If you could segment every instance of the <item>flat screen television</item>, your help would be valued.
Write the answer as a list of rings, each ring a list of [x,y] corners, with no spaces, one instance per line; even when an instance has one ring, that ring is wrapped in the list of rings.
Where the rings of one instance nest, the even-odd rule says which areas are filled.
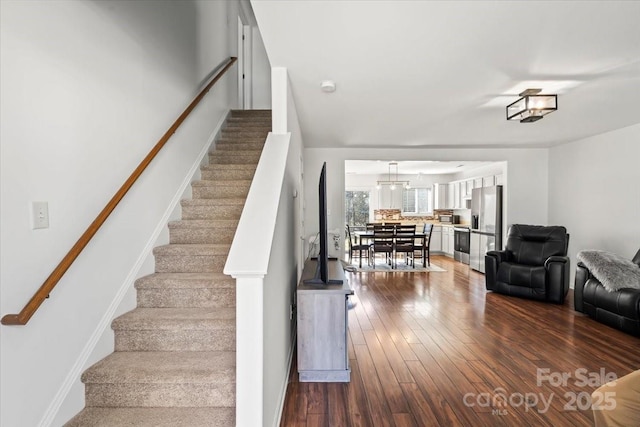
[[[321,171],[319,181],[318,199],[319,212],[318,210],[319,222],[319,251],[317,259],[317,267],[313,278],[304,280],[304,284],[315,284],[319,285],[334,284],[341,284],[344,282],[339,279],[330,279],[329,274],[328,241],[327,216],[326,174],[326,162],[324,162]]]

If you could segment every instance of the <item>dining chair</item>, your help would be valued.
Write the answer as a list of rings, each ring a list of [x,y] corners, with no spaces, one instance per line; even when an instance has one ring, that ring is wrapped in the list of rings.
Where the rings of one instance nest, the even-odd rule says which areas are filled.
[[[371,257],[374,268],[375,266],[376,254],[381,253],[385,254],[385,262],[390,265],[392,265],[392,257],[394,249],[394,240],[395,226],[379,225],[375,224],[373,231],[373,242],[371,246],[372,252]]]
[[[423,227],[423,232],[426,236],[424,238],[416,239],[414,250],[415,251],[419,252],[419,256],[422,257],[423,249],[424,249],[425,256],[428,266],[430,266],[430,249],[431,237],[433,229],[433,225],[429,223],[425,223]],[[414,251],[414,258],[416,253]]]
[[[395,254],[394,259],[395,266],[397,267],[397,262],[398,254],[404,254],[405,258],[405,264],[409,266],[409,260],[411,260],[411,266],[415,268],[415,261],[414,252],[416,224],[412,225],[397,225],[395,228],[395,235],[394,250]]]
[[[367,258],[369,263],[371,247],[369,243],[356,242],[356,241],[351,233],[350,225],[346,224],[346,229],[348,238],[349,246],[349,263],[351,263],[354,252],[356,252],[358,258],[362,252],[363,257]]]

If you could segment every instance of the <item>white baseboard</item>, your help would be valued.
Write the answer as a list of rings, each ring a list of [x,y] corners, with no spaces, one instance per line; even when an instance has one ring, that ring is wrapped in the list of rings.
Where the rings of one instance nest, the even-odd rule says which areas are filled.
[[[290,350],[288,357],[287,370],[286,369],[287,374],[284,379],[284,382],[281,387],[280,400],[278,406],[278,417],[274,421],[273,427],[279,427],[281,423],[286,395],[287,390],[290,377],[292,363],[293,361],[293,356],[295,352],[296,340],[297,335],[296,332],[297,330],[296,323],[294,320],[293,325]]]

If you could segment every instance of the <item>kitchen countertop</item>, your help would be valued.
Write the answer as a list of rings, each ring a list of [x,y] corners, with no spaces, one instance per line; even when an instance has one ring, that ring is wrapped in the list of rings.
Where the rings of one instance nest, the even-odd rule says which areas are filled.
[[[450,227],[466,227],[471,228],[471,224],[465,223],[456,224],[446,223],[442,223],[438,221],[426,220],[427,221],[422,221],[418,222],[414,221],[400,221],[401,224],[416,225],[420,225],[425,223],[429,223],[435,225],[433,226]],[[399,221],[394,221],[390,220],[386,222],[397,222]],[[383,224],[383,221],[378,222]]]

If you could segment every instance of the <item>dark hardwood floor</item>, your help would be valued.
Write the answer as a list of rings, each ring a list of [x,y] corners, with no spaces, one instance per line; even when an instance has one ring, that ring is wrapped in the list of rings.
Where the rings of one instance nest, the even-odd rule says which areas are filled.
[[[483,275],[445,257],[433,256],[432,262],[448,271],[424,273],[346,273],[355,292],[356,307],[349,312],[348,348],[351,370],[351,383],[299,383],[294,358],[280,426],[591,426],[593,421],[589,403],[591,392],[613,374],[619,377],[640,368],[640,340],[594,321],[573,310],[573,295],[571,291],[564,306],[553,305],[486,292]]]

